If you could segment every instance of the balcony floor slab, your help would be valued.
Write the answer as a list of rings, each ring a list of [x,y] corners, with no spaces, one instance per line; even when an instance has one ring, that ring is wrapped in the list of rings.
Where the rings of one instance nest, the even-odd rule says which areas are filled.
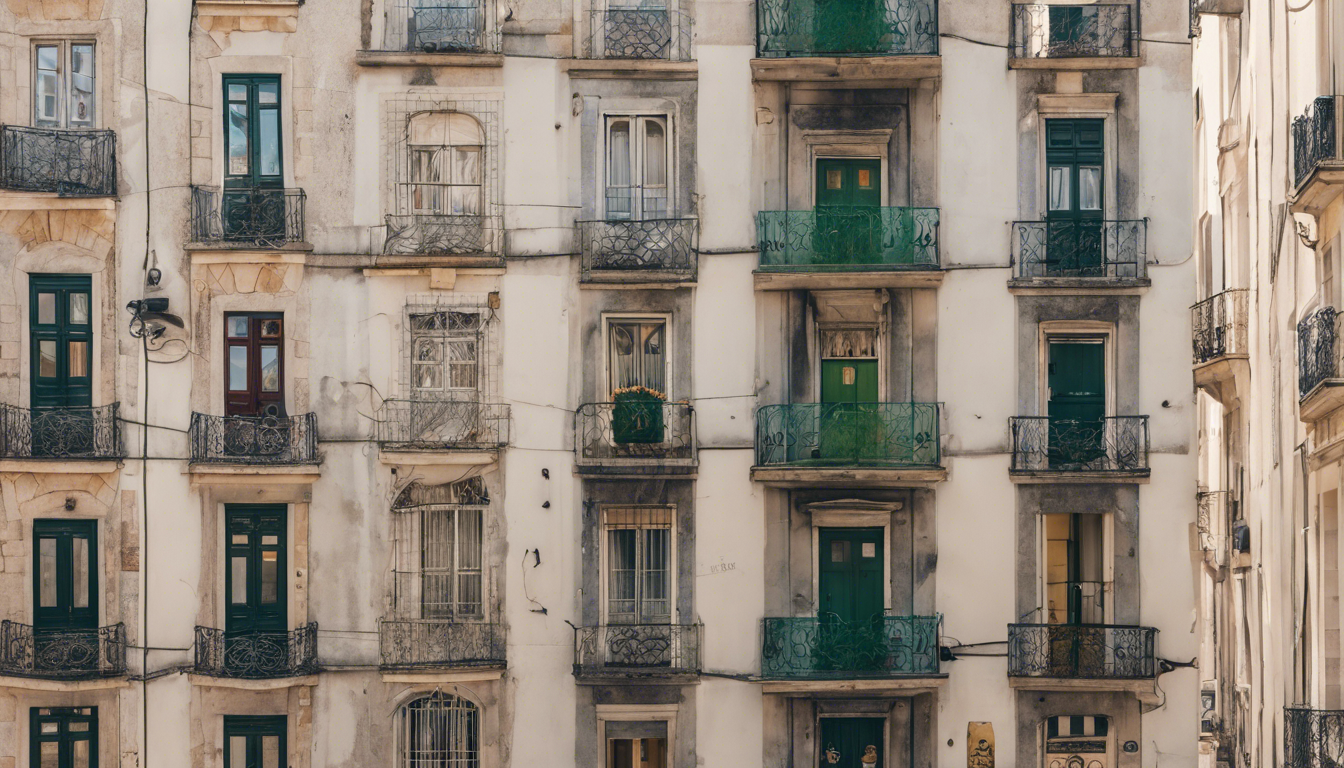
[[[1305,423],[1313,423],[1325,417],[1337,409],[1344,405],[1344,379],[1326,379],[1318,384],[1300,400],[1299,409],[1300,420]]]
[[[877,467],[796,467],[752,466],[750,479],[771,487],[786,488],[799,488],[835,485],[849,487],[915,488],[930,488],[947,478],[947,469],[940,467],[899,468]]]
[[[114,690],[129,687],[132,683],[124,676],[79,680],[63,680],[0,675],[0,690],[9,689],[50,692],[73,693],[88,691]]]
[[[499,450],[462,450],[447,447],[439,449],[394,449],[390,448],[380,449],[379,456],[380,463],[387,465],[414,466],[445,466],[449,465],[470,466],[486,466],[496,463],[499,457]]]
[[[106,474],[118,471],[122,465],[122,459],[71,459],[53,458],[49,459],[29,458],[0,458],[0,474]]]
[[[561,70],[568,73],[572,79],[642,79],[663,81],[676,80],[696,80],[698,76],[698,61],[670,61],[662,59],[562,59],[560,65]]]
[[[941,57],[937,55],[894,55],[886,56],[818,57],[756,58],[750,61],[753,79],[757,81],[818,81],[834,84],[856,85],[862,82],[911,83],[941,76]]]
[[[944,282],[945,270],[931,269],[841,271],[756,270],[752,273],[755,291],[830,290],[900,288],[937,288]]]
[[[1143,704],[1158,704],[1163,697],[1156,692],[1156,678],[1120,679],[1085,679],[1009,676],[1009,687],[1018,690],[1080,693],[1111,692],[1131,693]]]
[[[1010,470],[1010,479],[1015,484],[1148,484],[1150,480],[1150,469],[1142,470],[1099,472],[1067,471]]]
[[[1306,213],[1317,217],[1339,196],[1344,188],[1344,161],[1336,160],[1322,160],[1317,165],[1289,197],[1290,210],[1294,213]]]
[[[1020,58],[1010,57],[1008,61],[1008,69],[1058,70],[1073,71],[1096,70],[1122,70],[1139,68],[1143,62],[1142,56],[1091,56],[1089,57],[1026,57]]]
[[[382,682],[392,684],[460,684],[478,682],[488,682],[500,679],[504,676],[506,668],[502,666],[474,667],[454,667],[445,664],[442,669],[432,670],[425,669],[388,671],[384,669],[381,674]]]
[[[1193,374],[1196,387],[1203,390],[1230,411],[1239,400],[1238,382],[1248,382],[1250,370],[1249,357],[1245,354],[1229,354],[1217,357],[1193,367]]]
[[[594,674],[576,673],[574,677],[576,685],[595,686],[666,686],[699,685],[701,676],[697,673],[615,672]]]
[[[316,674],[289,677],[261,679],[251,679],[219,677],[195,673],[190,673],[188,677],[192,685],[202,687],[225,688],[254,691],[267,691],[317,685],[320,676]]]
[[[416,51],[385,51],[361,50],[356,52],[355,61],[357,65],[368,67],[398,66],[407,67],[459,67],[482,68],[502,68],[504,64],[504,55],[496,53],[428,53]]]
[[[312,484],[321,478],[321,470],[319,465],[263,465],[199,463],[191,463],[182,473],[190,476],[193,485],[225,485],[258,483],[275,484]]]
[[[1028,296],[1061,295],[1141,295],[1147,292],[1151,285],[1151,279],[1121,279],[1056,277],[1051,278],[1020,279],[1016,278],[1008,280],[1008,289],[1011,294]]]
[[[948,675],[943,673],[932,675],[870,679],[787,680],[767,679],[760,680],[762,694],[782,695],[788,697],[814,697],[831,695],[842,696],[864,695],[869,696],[908,696],[935,692],[946,687]]]

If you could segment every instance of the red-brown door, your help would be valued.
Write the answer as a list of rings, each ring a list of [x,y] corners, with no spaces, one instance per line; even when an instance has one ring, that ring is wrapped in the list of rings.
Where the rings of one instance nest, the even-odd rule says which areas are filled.
[[[285,416],[284,395],[284,359],[283,316],[279,313],[230,313],[225,315],[225,414],[231,416]]]

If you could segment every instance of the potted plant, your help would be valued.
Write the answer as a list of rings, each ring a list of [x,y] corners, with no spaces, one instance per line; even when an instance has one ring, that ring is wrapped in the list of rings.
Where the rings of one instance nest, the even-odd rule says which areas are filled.
[[[663,405],[667,396],[663,393],[643,386],[635,385],[617,389],[613,393],[613,405],[612,428],[614,442],[618,444],[645,443],[663,443],[664,426]]]

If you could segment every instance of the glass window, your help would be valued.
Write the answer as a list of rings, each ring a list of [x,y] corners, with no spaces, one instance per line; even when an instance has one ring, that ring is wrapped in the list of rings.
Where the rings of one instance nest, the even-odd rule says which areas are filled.
[[[443,503],[421,504],[395,509],[398,513],[394,518],[395,555],[394,560],[394,581],[396,612],[400,618],[425,619],[478,618],[483,616],[483,520],[486,500],[475,491],[461,493],[463,503]],[[456,493],[450,485],[447,494]]]
[[[622,116],[608,118],[606,164],[606,219],[653,219],[668,216],[668,164],[669,146],[666,116]]]
[[[667,395],[666,378],[667,353],[665,338],[666,322],[662,320],[614,320],[609,323],[609,361],[612,392],[634,386],[642,386]]]
[[[35,603],[34,625],[41,630],[61,631],[72,630],[94,630],[97,625],[97,602],[95,598],[97,581],[96,522],[91,520],[63,520],[39,519],[33,521],[33,534],[35,541],[34,593],[36,598]]]
[[[427,112],[411,116],[408,127],[409,174],[402,203],[409,213],[470,216],[483,215],[483,170],[484,132],[479,122],[467,114],[451,112]]]
[[[30,709],[30,751],[32,755],[32,765],[41,768],[97,768],[97,707],[49,707]]]
[[[225,401],[225,416],[284,416],[284,368],[282,334],[283,320],[273,314],[230,313],[224,317],[226,333],[224,341],[227,364],[225,375],[227,389]]]
[[[1101,168],[1097,166],[1081,166],[1079,170],[1079,209],[1086,211],[1099,211],[1101,207]]]
[[[1060,166],[1050,166],[1049,171],[1049,209],[1054,211],[1071,210],[1070,176],[1068,167]]]
[[[413,398],[475,399],[480,379],[480,363],[479,354],[484,325],[482,315],[477,312],[445,311],[416,312],[409,313],[408,321],[411,331],[411,381]]]
[[[604,509],[607,543],[607,613],[609,622],[615,624],[665,624],[670,622],[672,610],[671,597],[671,509],[664,507],[626,507]]]
[[[480,768],[480,721],[478,708],[469,701],[450,694],[437,693],[408,703],[399,710],[397,718],[398,756],[398,768],[420,768],[428,766],[451,766],[455,768]]]
[[[37,127],[71,128],[95,128],[96,66],[95,46],[92,42],[42,42],[34,46],[33,123]]]
[[[224,721],[225,746],[224,751],[224,764],[230,768],[283,768],[286,755],[286,733],[287,725],[285,716],[225,716]]]

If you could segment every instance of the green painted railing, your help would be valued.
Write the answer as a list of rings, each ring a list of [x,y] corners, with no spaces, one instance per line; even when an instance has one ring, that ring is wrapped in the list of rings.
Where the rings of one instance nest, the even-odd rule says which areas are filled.
[[[938,17],[936,0],[757,0],[758,54],[763,58],[833,56],[938,55]]]
[[[765,678],[798,679],[926,675],[939,673],[938,629],[942,616],[903,616],[875,615],[870,620],[846,623],[832,613],[817,617],[764,618],[762,628],[761,676]]]
[[[762,406],[756,412],[756,463],[760,466],[875,466],[898,467],[938,466],[940,462],[939,429],[939,403],[793,403]]]
[[[761,270],[779,271],[882,270],[905,268],[937,268],[939,264],[939,208],[877,207],[830,207],[811,210],[759,212],[757,219]]]

